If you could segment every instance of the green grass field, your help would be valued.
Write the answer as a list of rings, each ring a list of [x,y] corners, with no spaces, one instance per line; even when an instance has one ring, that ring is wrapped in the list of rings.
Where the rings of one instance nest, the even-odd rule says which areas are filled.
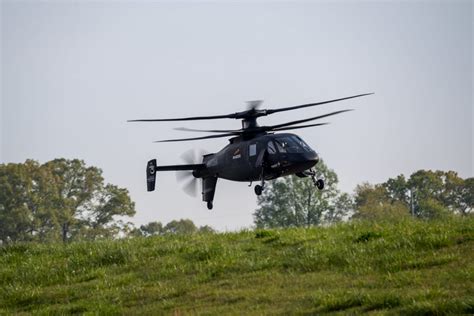
[[[474,218],[465,218],[434,222],[408,221],[381,224],[361,223],[347,223],[325,228],[248,231],[232,233],[153,237],[114,241],[87,242],[49,245],[21,244],[0,248],[0,314],[146,314],[150,315],[165,314],[183,315],[188,314],[297,314],[354,313],[420,315],[463,314],[474,314]]]

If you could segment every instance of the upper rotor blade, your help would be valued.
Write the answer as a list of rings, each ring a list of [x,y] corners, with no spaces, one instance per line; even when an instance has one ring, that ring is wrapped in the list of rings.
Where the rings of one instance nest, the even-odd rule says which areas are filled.
[[[185,131],[198,132],[202,132],[219,133],[240,133],[244,130],[240,129],[238,130],[207,130],[193,129],[181,127],[177,128],[174,128],[174,130]]]
[[[177,139],[172,139],[155,141],[155,143],[164,142],[176,142],[185,141],[198,140],[214,138],[226,137],[230,136],[234,136],[237,134],[232,133],[228,133],[226,134],[214,135],[210,135],[202,137],[189,138]]]
[[[273,129],[273,131],[277,131],[290,130],[303,128],[314,127],[327,125],[330,123],[318,123],[316,124],[304,125],[289,127],[285,127],[281,128]]]
[[[352,111],[352,109],[345,109],[347,110],[343,110],[337,111],[322,115],[306,119],[299,120],[281,124],[271,126],[263,127],[268,130],[272,130],[279,129],[284,127],[307,122],[314,120],[320,119],[326,117],[331,116],[350,111]]]
[[[230,114],[226,115],[206,116],[189,117],[179,118],[158,119],[141,119],[129,120],[126,122],[152,122],[173,121],[180,121],[201,120],[216,119],[231,118],[235,118],[235,114]]]
[[[308,107],[320,105],[335,102],[341,101],[354,98],[370,95],[375,94],[373,93],[364,93],[366,94],[361,94],[343,98],[335,99],[327,101],[320,102],[307,104],[300,105],[282,108],[276,109],[270,109],[266,110],[266,114],[271,114],[279,112],[293,110]]]

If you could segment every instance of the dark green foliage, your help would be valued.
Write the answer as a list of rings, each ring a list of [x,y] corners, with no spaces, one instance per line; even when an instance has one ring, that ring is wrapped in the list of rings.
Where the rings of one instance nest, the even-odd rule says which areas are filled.
[[[149,222],[148,224],[140,226],[140,230],[144,236],[150,236],[162,234],[164,232],[162,223],[160,222],[155,222]]]
[[[370,240],[376,239],[381,237],[382,235],[382,234],[378,232],[368,231],[369,232],[365,232],[359,236],[355,239],[355,242],[367,242]]]
[[[174,220],[168,223],[163,229],[165,233],[174,234],[190,234],[195,233],[198,229],[193,222],[189,219],[182,219],[180,220]]]
[[[328,313],[357,314],[364,313],[408,315],[429,314],[473,314],[474,262],[474,217],[451,217],[440,220],[427,221],[407,219],[393,223],[385,222],[376,223],[360,221],[323,227],[249,231],[212,234],[204,233],[172,234],[107,241],[37,244],[33,243],[8,245],[0,248],[0,314],[151,314],[321,314]]]
[[[51,242],[62,240],[109,238],[116,235],[123,228],[124,224],[116,219],[117,216],[131,216],[135,214],[134,205],[129,196],[127,190],[110,184],[105,184],[100,168],[86,166],[84,161],[76,160],[56,159],[41,165],[33,160],[28,160],[24,163],[16,164],[0,164],[0,243],[6,243],[22,241],[30,241]]]
[[[135,237],[143,236],[146,237],[162,235],[171,234],[176,234],[180,235],[185,234],[190,234],[198,232],[205,234],[210,234],[215,233],[215,230],[211,227],[207,225],[197,228],[191,219],[181,219],[179,220],[174,220],[170,222],[164,226],[161,222],[150,222],[145,225],[141,225],[140,228],[133,228],[127,235],[130,237],[136,236]]]
[[[327,167],[322,160],[316,166],[317,171],[319,176],[325,179],[325,188],[321,191],[317,189],[310,178],[300,178],[296,176],[291,176],[280,178],[269,183],[261,196],[258,197],[258,208],[254,214],[254,222],[258,228],[298,227],[318,225],[325,223],[332,223],[340,221],[352,211],[352,200],[349,194],[340,194],[337,188],[338,179],[336,173]]]
[[[276,234],[272,231],[268,230],[257,230],[255,234],[255,238],[263,238],[272,237]]]
[[[402,175],[392,178],[381,184],[373,185],[366,183],[357,186],[355,193],[355,211],[354,218],[374,220],[398,220],[413,213],[417,217],[425,219],[436,219],[443,218],[452,214],[460,214],[465,216],[471,213],[474,206],[474,178],[462,179],[453,171],[442,171],[420,170],[412,174],[408,180]]]

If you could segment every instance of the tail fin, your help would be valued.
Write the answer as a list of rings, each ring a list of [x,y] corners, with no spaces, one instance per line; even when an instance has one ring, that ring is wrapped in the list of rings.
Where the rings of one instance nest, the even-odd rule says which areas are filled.
[[[156,159],[151,159],[153,160],[148,161],[146,170],[147,190],[148,191],[150,192],[155,190],[156,175],[156,171],[157,163]]]

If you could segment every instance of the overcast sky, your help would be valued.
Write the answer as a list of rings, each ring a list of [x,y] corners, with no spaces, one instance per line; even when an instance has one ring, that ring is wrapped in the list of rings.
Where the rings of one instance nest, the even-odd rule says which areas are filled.
[[[176,181],[173,173],[158,174],[156,193],[146,193],[145,166],[148,159],[157,158],[160,165],[181,163],[179,156],[191,147],[214,153],[227,144],[226,138],[186,143],[152,144],[157,139],[194,136],[194,133],[175,131],[173,127],[186,126],[192,128],[240,128],[238,120],[217,120],[205,122],[177,122],[146,124],[126,123],[126,119],[224,114],[245,110],[247,100],[264,99],[263,108],[276,108],[371,92],[375,95],[309,109],[280,113],[259,120],[261,124],[281,123],[346,108],[357,110],[329,118],[331,125],[298,132],[339,175],[341,191],[352,192],[356,184],[366,181],[377,183],[402,173],[408,175],[419,169],[455,170],[463,177],[473,176],[473,1],[409,2],[266,3],[178,3],[76,1],[1,1],[1,130],[0,163],[21,162],[29,158],[44,162],[59,157],[84,159],[87,164],[102,167],[106,181],[129,189],[138,210],[133,222],[140,224],[157,220],[165,223],[173,219],[190,218],[197,224],[232,230],[252,226],[252,214],[256,207],[256,195],[246,184],[219,180],[213,210],[209,211],[200,199],[187,196]]]

